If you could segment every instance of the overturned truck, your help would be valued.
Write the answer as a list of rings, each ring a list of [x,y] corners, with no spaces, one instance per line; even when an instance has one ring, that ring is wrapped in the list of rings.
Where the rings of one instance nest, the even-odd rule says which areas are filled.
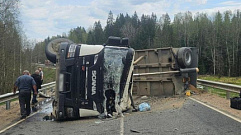
[[[53,103],[53,113],[52,113],[56,120],[69,119],[75,119],[80,117],[89,116],[111,117],[113,112],[117,112],[119,114],[126,110],[131,109],[132,82],[134,54],[134,50],[128,46],[128,38],[109,37],[108,41],[106,45],[98,45],[76,44],[69,40],[64,38],[55,39],[46,45],[45,52],[47,57],[51,62],[56,63],[56,84],[55,97]]]
[[[69,40],[64,38],[55,39],[46,45],[45,52],[47,57],[51,62],[56,63],[56,87],[52,113],[56,120],[71,119],[75,119],[87,116],[98,116],[102,118],[113,116],[113,112],[120,114],[124,111],[135,108],[132,98],[132,90],[139,95],[170,96],[181,94],[191,85],[196,86],[198,61],[196,48],[182,47],[184,48],[164,48],[141,50],[134,51],[128,44],[128,38],[109,37],[107,43],[103,45],[98,45],[76,44]],[[133,86],[133,81],[135,82]]]
[[[135,50],[135,57],[136,61],[134,63],[134,80],[133,93],[136,93],[137,95],[158,96],[167,96],[180,95],[184,93],[187,89],[191,88],[195,89],[196,85],[198,68],[198,49],[194,47],[185,47],[177,48],[168,47],[164,48],[160,48],[140,50]]]

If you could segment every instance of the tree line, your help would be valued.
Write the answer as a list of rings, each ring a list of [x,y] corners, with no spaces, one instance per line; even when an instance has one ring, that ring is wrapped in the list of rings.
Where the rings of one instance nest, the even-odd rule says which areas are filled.
[[[31,70],[31,57],[32,49],[30,48],[33,48],[34,44],[27,39],[23,31],[22,30],[22,25],[20,20],[19,19],[19,4],[20,4],[18,0],[0,0],[0,94],[2,94],[7,92],[11,92],[13,88],[13,85],[17,77],[23,73],[21,72],[25,69]]]
[[[221,76],[241,76],[241,15],[239,10],[237,10],[232,12],[228,10],[222,13],[218,12],[211,16],[205,13],[199,13],[193,14],[189,11],[182,13],[175,14],[173,21],[172,22],[168,13],[164,14],[159,18],[153,13],[150,15],[143,15],[139,18],[136,12],[132,15],[124,14],[120,13],[116,18],[113,17],[113,13],[110,11],[107,19],[106,26],[103,28],[100,21],[95,22],[93,26],[87,30],[84,28],[79,26],[70,30],[68,34],[58,35],[54,37],[45,39],[45,41],[37,44],[34,49],[35,53],[42,62],[46,58],[42,55],[44,52],[44,47],[51,39],[59,37],[67,37],[76,43],[97,44],[101,44],[105,43],[108,37],[111,36],[128,37],[131,46],[135,49],[160,48],[163,47],[197,47],[199,50],[199,62],[200,74],[209,74]],[[40,47],[43,51],[38,51]]]

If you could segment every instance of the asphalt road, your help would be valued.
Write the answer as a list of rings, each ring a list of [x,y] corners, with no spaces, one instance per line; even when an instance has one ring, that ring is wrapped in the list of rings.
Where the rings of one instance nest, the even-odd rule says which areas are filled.
[[[51,110],[51,105],[46,106],[44,110],[29,118],[25,121],[15,126],[8,130],[3,133],[5,135],[40,135],[44,134],[59,135],[70,135],[75,134],[82,135],[86,134],[90,135],[95,134],[102,135],[116,135],[123,134],[127,135],[146,134],[160,135],[167,134],[173,135],[174,134],[180,135],[181,134],[195,134],[200,135],[204,134],[221,135],[241,135],[241,123],[238,122],[207,107],[189,99],[187,99],[181,108],[171,109],[159,111],[139,112],[134,112],[130,114],[126,114],[125,117],[121,117],[116,119],[110,119],[102,120],[95,118],[87,118],[78,120],[61,122],[51,121],[43,121],[42,118],[47,115]]]

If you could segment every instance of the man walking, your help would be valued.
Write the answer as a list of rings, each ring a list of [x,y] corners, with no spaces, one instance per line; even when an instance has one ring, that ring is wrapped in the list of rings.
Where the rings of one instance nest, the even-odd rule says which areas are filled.
[[[30,107],[31,93],[32,87],[34,90],[34,94],[38,95],[37,94],[36,87],[36,83],[32,77],[30,75],[29,77],[29,72],[28,70],[24,70],[22,76],[18,77],[14,85],[14,88],[13,93],[17,93],[16,92],[17,87],[19,91],[19,101],[20,107],[21,119],[26,118],[30,113]]]
[[[31,75],[32,78],[33,76],[33,78],[36,83],[37,89],[36,90],[38,94],[38,89],[41,89],[42,81],[41,80],[41,76],[39,74],[39,70],[36,70],[34,74]],[[33,90],[33,93],[32,104],[34,104],[38,102],[36,98],[37,97],[36,93],[35,95]]]

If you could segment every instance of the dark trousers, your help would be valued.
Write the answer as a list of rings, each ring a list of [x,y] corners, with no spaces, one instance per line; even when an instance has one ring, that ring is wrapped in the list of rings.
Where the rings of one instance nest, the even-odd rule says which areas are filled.
[[[20,110],[21,116],[27,116],[29,115],[31,110],[30,109],[31,92],[32,91],[22,91],[20,90],[19,94],[19,98]]]
[[[38,102],[37,99],[37,95],[34,94],[34,89],[33,91],[32,89],[33,93],[32,103],[37,103]],[[37,89],[37,94],[38,92],[38,87]]]

